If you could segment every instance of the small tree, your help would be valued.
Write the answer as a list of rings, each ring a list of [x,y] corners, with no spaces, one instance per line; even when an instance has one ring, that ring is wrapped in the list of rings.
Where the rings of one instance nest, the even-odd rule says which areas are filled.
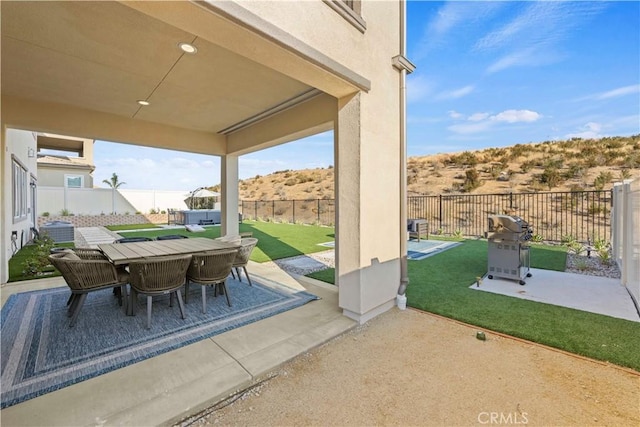
[[[115,205],[115,191],[122,185],[127,184],[124,182],[119,182],[119,180],[118,175],[114,172],[109,180],[105,179],[102,182],[108,185],[112,188],[112,214],[116,214]]]

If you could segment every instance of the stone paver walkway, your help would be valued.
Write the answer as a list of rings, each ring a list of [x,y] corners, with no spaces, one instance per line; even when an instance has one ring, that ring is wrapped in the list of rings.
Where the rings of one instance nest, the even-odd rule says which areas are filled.
[[[101,226],[99,227],[83,227],[75,228],[74,238],[76,247],[84,247],[97,248],[97,244],[108,243],[112,243],[121,236],[116,233],[109,230]]]

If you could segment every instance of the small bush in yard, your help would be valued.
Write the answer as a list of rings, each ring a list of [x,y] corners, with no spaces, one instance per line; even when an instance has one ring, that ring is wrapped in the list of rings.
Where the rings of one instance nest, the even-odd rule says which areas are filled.
[[[37,276],[42,274],[50,265],[48,258],[51,249],[54,245],[54,241],[48,235],[44,234],[39,238],[34,240],[34,244],[37,248],[33,251],[32,255],[23,262],[23,275],[28,276]]]

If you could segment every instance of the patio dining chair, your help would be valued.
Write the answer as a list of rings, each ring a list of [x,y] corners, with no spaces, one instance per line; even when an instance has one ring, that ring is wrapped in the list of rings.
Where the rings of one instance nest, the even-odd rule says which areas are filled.
[[[117,269],[108,259],[83,259],[73,251],[53,253],[48,258],[52,265],[60,271],[72,294],[67,304],[69,306],[67,314],[71,318],[69,326],[74,326],[89,292],[110,288],[120,288],[119,304],[127,308],[127,301],[121,297],[126,294],[126,285],[129,281],[129,275],[124,269]]]
[[[172,306],[173,299],[173,295],[177,296],[181,315],[181,319],[185,318],[184,306],[181,294],[179,290],[184,286],[185,282],[187,269],[191,260],[191,255],[182,255],[178,256],[163,256],[146,258],[140,261],[134,261],[129,264],[131,292],[131,313],[135,315],[137,294],[141,294],[146,296],[147,312],[147,329],[151,329],[152,300],[153,296],[170,294],[170,306]]]
[[[242,268],[250,286],[252,286],[252,283],[246,267],[248,263],[251,254],[258,242],[258,239],[252,237],[250,238],[242,238],[240,242],[241,247],[239,249],[233,264],[233,267],[239,281],[243,281],[241,279],[240,268]],[[235,276],[232,269],[232,274],[235,279]]]
[[[218,292],[225,295],[229,308],[231,305],[229,295],[226,285],[226,279],[230,274],[238,249],[224,250],[194,254],[192,260],[187,271],[187,281],[185,287],[185,303],[187,302],[190,282],[196,283],[202,286],[202,312],[206,314],[206,289],[208,285],[214,286],[214,296],[217,296]]]
[[[51,249],[51,254],[58,253],[73,253],[83,260],[104,260],[108,261],[108,259],[101,250],[92,248],[70,248],[60,247]],[[121,291],[120,287],[114,287],[113,290],[114,295],[118,298],[119,305],[122,305],[122,299],[123,295]],[[116,269],[119,275],[128,274],[124,266],[115,266]],[[67,302],[67,307],[71,304],[75,295],[72,292]]]
[[[167,235],[159,236],[155,239],[158,240],[169,240],[186,239],[189,237],[187,236],[177,234],[173,234],[171,235]]]

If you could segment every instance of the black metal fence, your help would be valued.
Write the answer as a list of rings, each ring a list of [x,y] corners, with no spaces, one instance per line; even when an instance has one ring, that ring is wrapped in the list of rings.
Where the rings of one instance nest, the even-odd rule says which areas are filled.
[[[464,195],[414,196],[408,198],[407,214],[409,218],[420,218],[428,220],[431,233],[448,235],[459,234],[466,236],[483,236],[487,229],[487,216],[493,214],[505,214],[520,216],[532,226],[534,235],[545,241],[560,241],[567,235],[581,241],[600,239],[610,240],[610,215],[612,195],[610,190],[596,191],[529,193],[515,193]],[[331,199],[242,201],[240,207],[244,218],[259,220],[326,225],[335,225],[335,201]]]
[[[610,240],[610,215],[612,195],[610,190],[597,191],[530,193],[515,193],[468,195],[411,196],[408,201],[408,217],[428,219],[432,233],[452,234],[457,233],[467,236],[483,236],[488,226],[487,216],[493,214],[505,214],[519,216],[529,223],[533,230],[533,234],[546,241],[560,241],[567,235],[581,241],[600,239]]]
[[[248,219],[295,223],[314,224],[332,226],[335,222],[335,199],[309,199],[307,200],[279,200],[257,201],[241,201],[241,212],[244,218]]]

